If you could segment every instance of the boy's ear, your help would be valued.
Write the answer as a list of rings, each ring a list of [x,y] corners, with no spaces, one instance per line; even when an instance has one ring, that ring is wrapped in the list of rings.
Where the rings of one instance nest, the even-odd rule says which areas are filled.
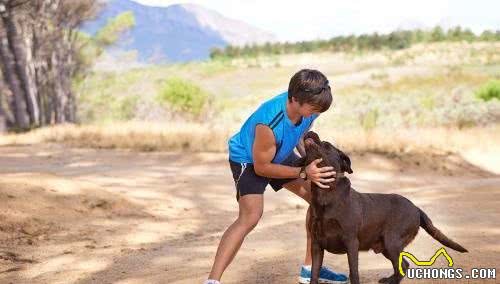
[[[339,150],[339,153],[344,165],[344,170],[350,174],[354,173],[353,172],[351,168],[351,161],[349,157],[343,152]]]

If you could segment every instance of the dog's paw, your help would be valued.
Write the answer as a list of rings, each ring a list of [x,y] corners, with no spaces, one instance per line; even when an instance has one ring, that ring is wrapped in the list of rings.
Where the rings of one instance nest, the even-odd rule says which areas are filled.
[[[379,278],[378,283],[389,283],[389,282],[391,279],[391,277],[385,277],[380,279]]]
[[[380,278],[378,282],[380,283],[395,284],[399,283],[400,279],[399,279],[393,275],[389,277]]]

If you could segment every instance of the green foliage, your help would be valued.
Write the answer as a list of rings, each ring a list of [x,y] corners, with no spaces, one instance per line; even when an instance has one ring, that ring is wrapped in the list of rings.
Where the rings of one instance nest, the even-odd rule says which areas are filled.
[[[115,75],[104,76],[97,86],[85,86],[85,78],[89,73],[81,72],[75,75],[72,84],[79,94],[77,99],[79,120],[83,122],[90,122],[112,120],[127,120],[133,118],[138,100],[138,96],[132,95],[118,97],[106,92],[112,85],[120,85]],[[81,46],[76,57],[78,61],[81,70],[86,70],[90,68],[98,57],[103,53],[104,49],[116,42],[121,34],[135,25],[135,20],[132,12],[125,12],[109,20],[106,26],[97,32],[93,37],[83,32],[78,31],[78,41],[77,45]]]
[[[377,121],[379,116],[379,112],[377,108],[373,108],[375,109],[370,109],[368,112],[361,116],[361,124],[364,130],[366,130],[366,131],[374,129],[377,125]]]
[[[481,87],[476,91],[476,96],[484,101],[489,101],[493,99],[495,99],[500,100],[500,80],[491,80]]]
[[[425,96],[424,96],[420,99],[420,103],[423,108],[432,111],[436,106],[436,100],[434,96],[435,95],[429,94]]]
[[[397,50],[407,48],[416,43],[427,42],[456,41],[500,41],[500,31],[493,32],[489,31],[484,32],[481,36],[477,36],[469,29],[464,29],[459,26],[444,31],[441,27],[437,26],[430,31],[426,31],[418,29],[414,30],[399,30],[383,35],[377,33],[369,34],[343,36],[339,36],[326,40],[303,41],[294,43],[266,43],[262,45],[228,46],[225,49],[215,48],[211,50],[210,55],[212,59],[220,58],[251,57],[255,57],[261,55],[265,55],[299,53],[321,51],[355,51],[389,49]]]
[[[500,31],[494,32],[489,30],[484,30],[480,36],[480,39],[484,41],[493,41],[500,40]]]
[[[170,78],[165,82],[156,98],[160,103],[165,104],[165,103],[177,110],[198,116],[201,114],[203,107],[207,104],[209,97],[208,93],[192,82],[179,78]]]
[[[134,118],[137,105],[139,98],[138,96],[125,96],[119,97],[109,94],[103,94],[96,96],[84,96],[80,98],[78,113],[79,119],[83,122],[95,122],[118,121],[126,121]]]
[[[109,19],[107,25],[102,28],[93,36],[81,31],[75,31],[77,34],[77,46],[80,46],[76,58],[78,62],[78,65],[81,70],[86,70],[90,68],[98,57],[103,53],[104,49],[116,42],[121,34],[135,25],[135,20],[132,12],[125,12],[118,15],[114,18]],[[79,80],[86,75],[82,71],[73,79]]]
[[[139,100],[139,96],[127,96],[129,97],[124,97],[119,100],[116,105],[116,113],[119,119],[122,120],[129,120],[135,117],[135,111]]]
[[[99,47],[95,42],[92,37],[84,32],[80,31],[74,31],[79,34],[77,36],[77,45],[81,47],[76,55],[76,59],[79,63],[80,69],[85,70],[89,69],[93,64],[96,59],[102,54],[103,48]],[[84,74],[77,74],[77,76],[82,75],[86,75]]]
[[[444,41],[446,38],[446,36],[442,28],[438,26],[437,26],[432,30],[431,34],[430,39],[431,37],[431,41],[435,42]]]
[[[391,32],[387,38],[386,43],[387,46],[392,49],[403,49],[409,47],[411,44],[411,39],[412,35],[411,31],[398,31],[394,32]]]
[[[137,110],[138,104],[141,103],[141,98],[135,90],[129,86],[140,83],[141,78],[138,78],[136,72],[130,72],[126,73],[105,73],[93,74],[85,78],[80,78],[73,80],[73,88],[77,91],[78,117],[81,122],[123,121],[135,118]]]
[[[113,18],[109,19],[106,25],[100,30],[99,30],[95,36],[95,40],[98,45],[102,47],[108,46],[116,42],[121,33],[129,29],[135,25],[135,19],[134,15],[132,11],[128,11],[120,14]]]

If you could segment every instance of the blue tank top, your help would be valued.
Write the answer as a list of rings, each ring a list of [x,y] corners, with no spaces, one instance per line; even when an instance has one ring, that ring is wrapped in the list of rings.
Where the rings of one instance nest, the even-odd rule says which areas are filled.
[[[252,147],[255,137],[255,129],[257,124],[263,124],[271,128],[274,134],[276,145],[276,152],[272,163],[281,163],[290,155],[298,144],[301,137],[309,128],[318,115],[314,114],[309,117],[302,117],[300,123],[296,125],[289,119],[286,110],[286,105],[288,98],[288,92],[284,92],[263,103],[245,122],[238,133],[231,137],[228,142],[229,150],[229,160],[240,163],[253,163]]]

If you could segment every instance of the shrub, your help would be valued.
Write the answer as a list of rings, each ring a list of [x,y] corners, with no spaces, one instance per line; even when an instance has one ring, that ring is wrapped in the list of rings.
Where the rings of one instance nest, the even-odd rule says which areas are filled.
[[[198,86],[193,83],[180,78],[169,78],[163,85],[156,99],[161,103],[170,105],[173,109],[199,116],[201,113],[203,108],[207,102],[209,97],[208,93],[203,90]]]
[[[488,101],[492,99],[495,99],[500,100],[500,80],[491,80],[481,87],[476,91],[476,96],[484,101]]]
[[[104,93],[96,95],[90,95],[80,96],[78,104],[79,108],[77,113],[79,121],[84,123],[110,121],[124,121],[132,119],[135,117],[136,109],[139,98],[138,96],[125,96],[119,97]]]
[[[370,110],[361,117],[361,123],[364,130],[367,131],[374,129],[377,125],[377,121],[379,117],[379,112],[377,108],[375,108]]]
[[[420,99],[420,104],[422,108],[432,111],[436,106],[436,101],[435,97],[431,94],[429,94],[422,96]]]

